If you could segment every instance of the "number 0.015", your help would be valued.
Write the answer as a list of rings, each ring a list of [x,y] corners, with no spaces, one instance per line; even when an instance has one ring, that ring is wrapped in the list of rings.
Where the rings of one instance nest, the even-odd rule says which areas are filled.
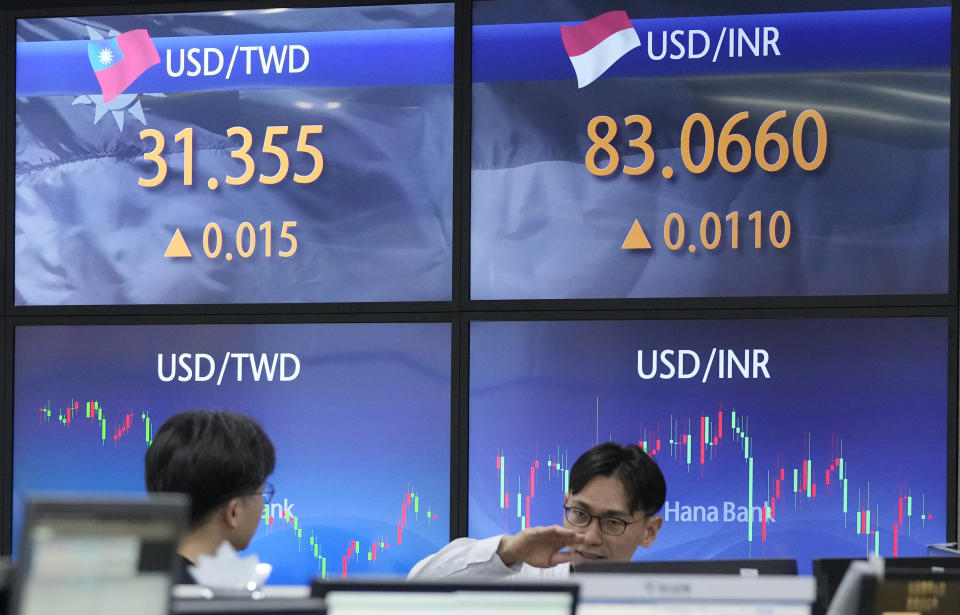
[[[236,252],[244,259],[249,258],[255,254],[257,243],[257,233],[253,224],[245,221],[238,226],[235,237]],[[220,256],[224,246],[223,233],[219,224],[212,222],[206,225],[203,234],[203,250],[207,257],[212,259]],[[293,255],[297,250],[298,245],[297,240],[292,231],[297,225],[297,221],[284,221],[279,235],[281,240],[289,242],[289,248],[278,250],[277,255],[282,258],[287,258]],[[268,221],[260,225],[259,229],[263,234],[263,243],[264,257],[272,257],[272,223]]]

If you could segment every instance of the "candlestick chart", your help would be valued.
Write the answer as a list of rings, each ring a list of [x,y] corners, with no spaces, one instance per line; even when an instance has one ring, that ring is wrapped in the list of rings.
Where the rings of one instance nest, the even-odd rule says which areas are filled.
[[[471,326],[469,535],[477,537],[563,522],[562,509],[575,459],[598,442],[636,443],[657,461],[667,481],[666,502],[659,512],[665,521],[653,545],[634,554],[639,559],[693,559],[796,558],[803,571],[815,557],[924,556],[927,545],[946,541],[949,508],[946,320],[934,318],[821,319],[767,320],[484,322]],[[764,369],[702,371],[716,347],[718,356],[764,357]],[[687,362],[669,370],[648,361],[653,349],[670,349]]]
[[[298,552],[312,555],[317,567],[317,574],[324,579],[330,578],[328,571],[328,558],[332,564],[337,563],[337,555],[340,554],[340,576],[346,578],[349,571],[360,570],[365,572],[374,571],[379,552],[382,559],[385,552],[391,549],[391,539],[395,551],[403,546],[403,535],[408,523],[423,524],[429,528],[440,520],[437,513],[425,502],[421,505],[421,495],[409,488],[401,495],[399,507],[400,513],[395,536],[380,535],[370,540],[362,542],[360,538],[350,539],[329,557],[316,530],[310,530],[305,535],[300,517],[287,512],[282,504],[266,504],[262,520],[268,536],[274,532],[289,532],[296,538]]]
[[[144,457],[164,422],[176,413],[192,408],[227,409],[250,416],[264,428],[276,451],[276,467],[269,479],[277,489],[247,550],[274,566],[269,583],[302,584],[317,576],[336,577],[367,574],[405,574],[419,560],[445,545],[450,538],[449,419],[450,324],[446,323],[306,324],[290,325],[31,326],[18,329],[14,403],[12,530],[14,553],[18,547],[23,504],[33,492],[110,493],[144,493]],[[172,354],[186,352],[219,358],[247,350],[288,357],[289,379],[257,380],[241,360],[231,359],[221,378],[169,378]]]
[[[135,427],[140,424],[139,428],[147,445],[151,444],[153,440],[153,428],[149,413],[145,411],[137,412],[132,410],[124,412],[117,423],[108,427],[108,421],[98,400],[86,401],[81,408],[81,402],[71,399],[71,403],[63,407],[55,409],[49,401],[39,408],[41,421],[45,423],[55,422],[61,426],[68,427],[79,420],[84,420],[95,425],[94,436],[98,428],[101,444],[106,444],[109,438],[115,446]]]
[[[302,560],[296,568],[310,570],[303,580],[317,574],[325,579],[337,576],[344,578],[351,574],[401,572],[407,570],[395,568],[397,558],[389,556],[404,549],[404,535],[413,532],[417,553],[422,549],[422,534],[432,532],[444,537],[448,530],[447,519],[441,519],[439,510],[431,504],[428,496],[408,484],[395,499],[395,522],[390,533],[373,533],[351,528],[348,522],[331,536],[318,513],[316,502],[308,502],[300,510],[308,509],[298,515],[292,512],[297,503],[283,496],[283,491],[278,491],[275,502],[264,505],[261,527],[253,539],[251,549],[265,551],[278,556],[274,561],[290,561],[295,552]],[[117,447],[132,440],[131,434],[136,432],[137,446],[144,449],[153,443],[154,424],[148,411],[120,410],[114,420],[110,409],[97,400],[81,402],[72,398],[69,403],[59,407],[47,401],[38,408],[40,423],[48,429],[59,429],[82,441],[89,447]],[[313,567],[304,565],[303,560],[311,561]]]
[[[671,415],[665,429],[659,424],[637,427],[638,438],[624,441],[638,446],[658,462],[668,479],[682,473],[705,480],[704,468],[726,456],[740,461],[740,476],[727,476],[727,480],[738,485],[729,491],[735,507],[685,506],[668,502],[665,510],[667,521],[737,522],[747,543],[768,543],[768,529],[776,522],[790,522],[792,517],[806,509],[818,508],[834,521],[837,529],[863,537],[864,554],[873,553],[888,557],[901,555],[900,540],[911,536],[915,525],[925,529],[935,516],[926,508],[926,493],[914,490],[907,481],[898,482],[896,498],[871,498],[870,467],[855,469],[851,479],[851,464],[843,452],[843,439],[835,434],[830,435],[831,455],[824,459],[813,458],[813,433],[801,434],[807,442],[807,453],[791,457],[782,451],[775,454],[776,466],[764,469],[758,467],[754,452],[756,444],[749,431],[750,417],[732,410],[683,420]],[[537,494],[551,493],[551,502],[570,491],[571,451],[558,447],[514,461],[500,448],[487,468],[487,474],[499,483],[499,497],[496,505],[504,532],[514,533],[534,525],[548,525],[558,522],[556,509],[535,517]],[[881,518],[886,521],[886,531],[881,531]]]

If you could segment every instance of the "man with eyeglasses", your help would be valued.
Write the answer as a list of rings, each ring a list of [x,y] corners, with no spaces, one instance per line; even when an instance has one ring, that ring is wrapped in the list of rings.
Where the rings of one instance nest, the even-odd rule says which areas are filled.
[[[592,448],[579,457],[570,469],[569,492],[564,496],[564,526],[530,527],[514,535],[502,535],[480,540],[460,538],[415,565],[407,577],[411,579],[466,577],[481,579],[521,577],[564,577],[581,562],[630,561],[638,547],[649,547],[654,541],[664,519],[656,514],[665,503],[666,487],[663,475],[656,463],[636,445],[623,446],[613,443],[605,443]]]
[[[187,535],[178,548],[181,567],[176,583],[195,583],[187,571],[187,566],[196,564],[200,553],[212,555],[225,540],[237,551],[247,548],[257,528],[265,507],[273,497],[274,488],[266,479],[273,471],[275,463],[275,450],[269,438],[258,424],[249,417],[227,411],[191,410],[174,415],[160,427],[145,456],[145,479],[147,492],[177,492],[189,495],[192,503]]]

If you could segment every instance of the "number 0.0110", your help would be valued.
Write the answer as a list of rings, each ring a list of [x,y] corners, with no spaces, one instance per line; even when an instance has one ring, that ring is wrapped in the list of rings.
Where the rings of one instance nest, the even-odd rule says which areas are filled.
[[[754,211],[748,216],[748,220],[753,223],[753,247],[760,250],[763,246],[764,237],[767,236],[771,245],[778,249],[786,248],[790,240],[792,231],[789,214],[779,209],[770,216],[765,234],[763,226],[763,215],[761,211]],[[709,250],[717,249],[721,243],[724,225],[716,212],[707,212],[702,216],[699,226],[699,235],[700,245]],[[686,224],[683,217],[678,213],[670,213],[665,219],[663,227],[663,236],[665,244],[671,251],[678,251],[686,245]],[[728,223],[730,249],[740,249],[740,212],[732,211],[723,218]],[[690,243],[692,252],[694,245]]]
[[[257,245],[257,233],[253,224],[245,221],[238,226],[235,237],[236,252],[243,258],[247,259],[254,255]],[[206,225],[203,234],[203,250],[207,257],[213,259],[220,256],[224,246],[223,233],[219,224],[212,222]],[[280,239],[289,243],[289,248],[278,250],[277,255],[282,258],[287,258],[291,256],[297,251],[298,245],[297,240],[292,231],[297,225],[297,221],[283,221],[280,233]],[[263,243],[264,257],[272,257],[272,223],[268,221],[259,226],[259,230],[263,232]]]

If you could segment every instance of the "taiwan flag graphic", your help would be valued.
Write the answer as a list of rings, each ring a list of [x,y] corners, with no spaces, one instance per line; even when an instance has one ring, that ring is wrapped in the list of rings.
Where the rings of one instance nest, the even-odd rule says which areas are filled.
[[[100,85],[105,104],[117,97],[145,71],[153,65],[160,63],[158,52],[145,29],[137,29],[121,34],[114,38],[88,41],[88,53],[90,62]]]
[[[610,11],[581,24],[573,26],[561,26],[561,38],[575,70],[578,82],[578,88],[582,88],[591,83],[599,77],[618,60],[631,50],[641,45],[638,35],[625,11]]]

